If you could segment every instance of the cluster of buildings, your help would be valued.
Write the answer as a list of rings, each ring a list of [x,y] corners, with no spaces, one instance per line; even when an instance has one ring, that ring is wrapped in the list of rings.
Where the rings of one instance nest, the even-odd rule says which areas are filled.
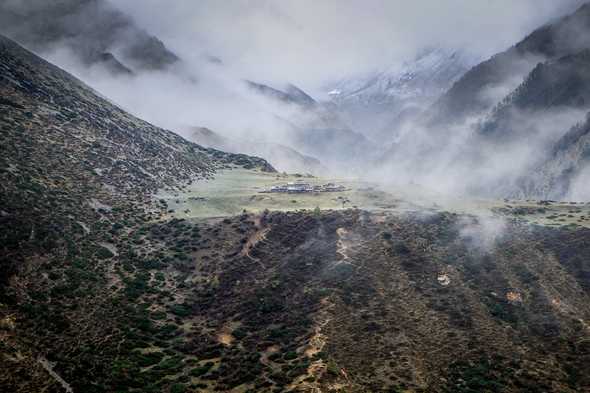
[[[290,182],[285,184],[273,186],[269,189],[261,192],[266,193],[307,193],[330,192],[341,192],[347,190],[344,186],[331,183],[320,185],[312,185],[308,183],[302,182]]]

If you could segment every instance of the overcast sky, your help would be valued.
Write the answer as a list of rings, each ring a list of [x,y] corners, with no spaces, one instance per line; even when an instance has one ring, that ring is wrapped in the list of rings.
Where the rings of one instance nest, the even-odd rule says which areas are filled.
[[[227,65],[256,80],[295,82],[311,90],[315,90],[327,81],[344,75],[371,70],[410,58],[424,46],[441,45],[453,48],[466,48],[478,56],[486,57],[515,43],[538,26],[579,6],[584,0],[304,0],[197,0],[162,1],[158,0],[110,0],[133,17],[139,25],[158,36],[185,58],[206,54],[220,57]]]

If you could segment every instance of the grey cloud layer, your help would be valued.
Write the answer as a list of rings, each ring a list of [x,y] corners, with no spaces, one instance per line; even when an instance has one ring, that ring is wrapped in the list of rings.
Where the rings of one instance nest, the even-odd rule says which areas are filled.
[[[118,0],[116,4],[178,51],[196,56],[204,53],[221,57],[230,65],[239,69],[246,77],[281,81],[288,80],[313,90],[332,78],[373,69],[377,66],[407,59],[424,46],[438,44],[453,47],[465,47],[481,56],[487,56],[504,49],[520,39],[539,25],[555,17],[571,11],[584,1],[580,0],[450,0],[441,1],[421,0],[408,1],[404,0],[342,0],[258,1],[240,0],[220,1],[212,0],[163,2],[158,0]]]

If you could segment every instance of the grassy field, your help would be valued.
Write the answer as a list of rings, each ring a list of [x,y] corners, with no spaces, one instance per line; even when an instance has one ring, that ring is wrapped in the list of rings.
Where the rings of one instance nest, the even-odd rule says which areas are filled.
[[[398,213],[411,210],[432,211],[448,211],[464,214],[490,215],[514,217],[540,225],[553,226],[579,226],[590,227],[590,205],[569,203],[504,200],[485,200],[454,198],[445,198],[417,188],[391,189],[386,191],[374,184],[362,181],[330,178],[311,178],[241,169],[235,169],[218,172],[215,179],[196,182],[185,192],[162,192],[157,197],[167,201],[171,216],[179,218],[194,218],[198,219],[234,216],[245,211],[256,213],[267,209],[272,211],[323,210],[338,210],[358,207],[365,210]],[[299,180],[315,185],[321,185],[329,182],[345,186],[348,190],[341,192],[311,193],[297,194],[261,193],[272,186]]]
[[[369,210],[382,209],[393,209],[404,208],[405,204],[391,194],[376,189],[373,185],[357,181],[321,178],[305,178],[289,175],[262,172],[239,169],[220,171],[213,180],[201,181],[197,182],[187,191],[180,193],[165,192],[158,195],[158,199],[165,199],[168,203],[169,209],[174,210],[173,215],[180,218],[200,218],[232,216],[240,213],[244,210],[251,212],[260,212],[266,209],[284,211],[313,210],[317,207],[323,210],[328,209],[344,209],[357,207]],[[301,180],[314,185],[319,185],[331,182],[345,186],[348,190],[341,192],[310,193],[298,194],[260,193],[272,186],[291,182]]]

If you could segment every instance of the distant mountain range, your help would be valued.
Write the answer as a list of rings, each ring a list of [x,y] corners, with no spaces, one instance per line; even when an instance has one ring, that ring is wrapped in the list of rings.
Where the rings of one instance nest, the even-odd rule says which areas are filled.
[[[281,89],[258,83],[247,81],[247,85],[252,91],[269,100],[274,104],[276,118],[282,122],[287,130],[286,145],[306,155],[313,157],[321,157],[321,162],[331,171],[336,173],[344,171],[348,174],[362,171],[368,159],[372,157],[376,158],[382,151],[382,146],[371,141],[362,133],[350,127],[337,110],[331,105],[318,101],[296,86],[289,84]]]
[[[423,50],[416,58],[403,64],[340,80],[327,86],[328,101],[321,101],[294,84],[271,85],[251,80],[245,81],[244,99],[260,102],[258,114],[267,120],[264,133],[249,125],[244,130],[212,130],[219,138],[201,134],[199,138],[213,147],[263,156],[286,170],[362,174],[373,168],[384,169],[395,178],[454,189],[461,187],[460,192],[496,197],[511,196],[566,199],[575,195],[580,198],[586,165],[580,138],[572,138],[585,123],[586,114],[590,111],[589,57],[590,47],[590,6],[584,5],[572,14],[542,26],[508,49],[482,62],[465,51],[438,47]],[[24,2],[0,1],[0,30],[33,50],[46,53],[56,48],[68,48],[86,67],[101,67],[115,74],[133,75],[148,70],[166,71],[182,60],[157,38],[136,25],[132,19],[106,0],[62,0],[54,2],[30,1]],[[245,138],[235,138],[238,131],[248,134],[249,143],[236,143]],[[222,61],[210,58],[221,67],[214,72],[224,73]]]
[[[390,141],[403,123],[412,120],[418,113],[437,99],[477,61],[474,57],[461,51],[453,51],[439,47],[422,51],[414,60],[369,73],[344,79],[327,87],[329,98],[341,115],[356,129],[360,130],[368,136],[380,141]]]
[[[289,147],[277,143],[265,142],[260,142],[249,140],[233,140],[227,137],[222,136],[209,129],[200,127],[193,127],[189,132],[189,139],[202,146],[209,147],[228,152],[248,154],[254,156],[263,157],[271,163],[279,171],[291,173],[310,174],[319,175],[323,173],[327,173],[328,169],[322,165],[318,159],[304,155]]]
[[[523,80],[539,63],[574,54],[590,47],[590,39],[587,35],[590,12],[590,5],[584,5],[574,13],[537,29],[521,41],[507,50],[496,55],[470,69],[430,110],[430,123],[434,124],[443,121],[462,122],[466,117],[478,114],[489,110],[520,85]]]

